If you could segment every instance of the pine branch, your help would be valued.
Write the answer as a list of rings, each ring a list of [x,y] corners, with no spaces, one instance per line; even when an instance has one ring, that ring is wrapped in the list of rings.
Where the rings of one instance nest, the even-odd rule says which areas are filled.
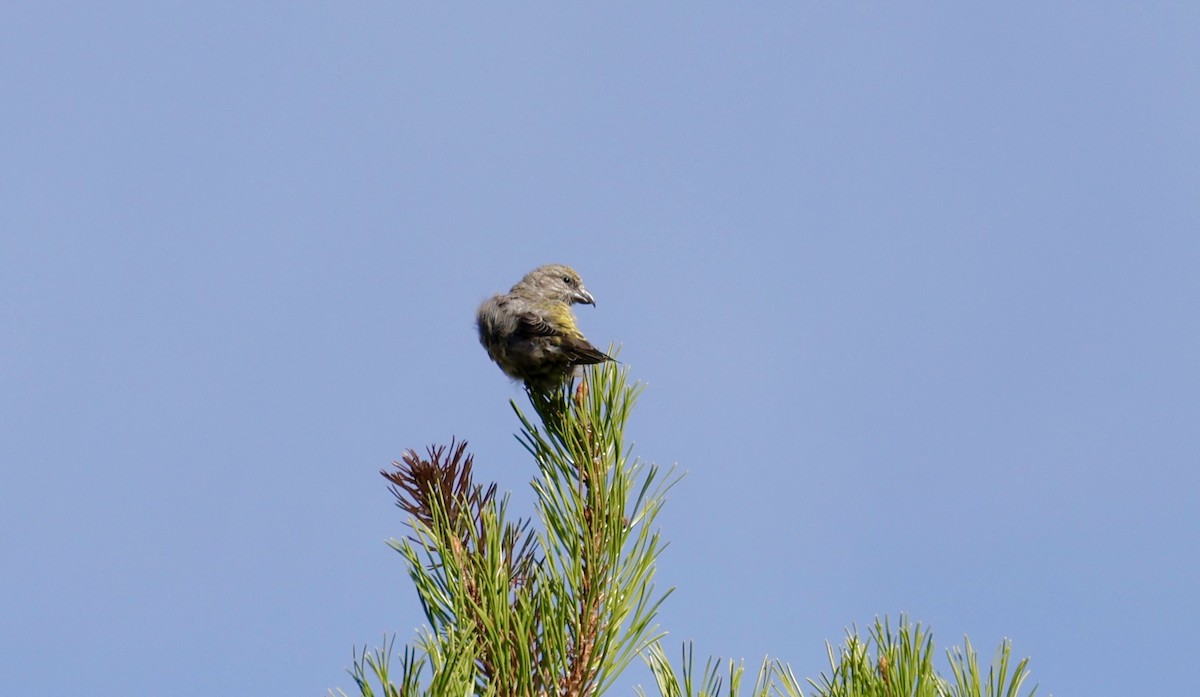
[[[627,371],[614,361],[587,370],[587,381],[528,393],[535,419],[511,403],[522,427],[517,437],[538,466],[533,480],[539,528],[529,519],[508,520],[508,497],[497,498],[497,485],[477,483],[466,441],[428,447],[425,458],[410,449],[384,473],[398,506],[409,515],[410,535],[388,543],[404,557],[429,624],[401,655],[399,681],[393,682],[389,661],[392,646],[358,655],[351,673],[362,697],[374,697],[374,682],[386,697],[433,697],[483,695],[498,697],[596,697],[605,692],[636,655],[644,656],[662,697],[738,697],[744,672],[742,664],[710,659],[698,670],[689,644],[678,669],[666,658],[654,620],[669,591],[655,591],[656,562],[665,545],[653,524],[674,481],[672,473],[633,458],[625,441],[626,424],[641,387],[627,383]],[[830,672],[808,682],[814,697],[1018,697],[1028,674],[1028,658],[1010,666],[1011,644],[1003,641],[985,679],[970,641],[949,652],[952,682],[934,671],[932,633],[902,615],[895,631],[886,619],[877,620],[864,639],[855,628],[837,650],[828,644]],[[804,685],[782,661],[764,660],[751,690],[752,697],[805,697]]]

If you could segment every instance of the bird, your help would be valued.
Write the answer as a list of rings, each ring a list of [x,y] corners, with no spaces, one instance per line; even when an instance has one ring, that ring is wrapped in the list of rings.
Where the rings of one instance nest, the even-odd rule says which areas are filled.
[[[482,303],[477,312],[477,324],[480,342],[490,357],[507,376],[524,382],[531,391],[545,392],[561,385],[579,372],[581,366],[615,360],[591,344],[578,328],[571,305],[579,303],[595,306],[595,298],[585,287],[579,273],[565,264],[547,264],[530,271],[505,294],[496,294]]]

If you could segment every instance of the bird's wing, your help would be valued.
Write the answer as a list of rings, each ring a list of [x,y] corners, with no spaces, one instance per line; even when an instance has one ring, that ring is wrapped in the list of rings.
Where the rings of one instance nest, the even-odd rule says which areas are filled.
[[[584,365],[601,363],[605,361],[612,360],[610,356],[601,351],[584,339],[578,339],[564,336],[562,348],[573,365]]]
[[[519,326],[518,333],[536,336],[557,336],[563,333],[547,321],[542,315],[532,312],[524,312],[516,316]]]

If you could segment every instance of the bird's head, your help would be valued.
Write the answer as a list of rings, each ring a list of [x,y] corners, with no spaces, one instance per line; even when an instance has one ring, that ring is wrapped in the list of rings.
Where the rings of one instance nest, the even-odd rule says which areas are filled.
[[[530,272],[514,287],[513,291],[528,291],[540,296],[570,304],[581,303],[595,305],[595,299],[585,287],[579,274],[569,266],[558,264],[552,264],[539,267]]]

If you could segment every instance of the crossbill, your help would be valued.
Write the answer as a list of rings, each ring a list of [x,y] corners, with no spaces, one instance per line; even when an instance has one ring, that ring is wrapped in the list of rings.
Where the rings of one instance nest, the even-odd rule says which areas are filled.
[[[599,363],[613,359],[587,341],[577,325],[571,305],[579,303],[595,306],[594,296],[586,290],[579,274],[568,265],[551,264],[539,267],[528,273],[506,294],[498,294],[483,302],[476,313],[480,341],[491,359],[510,377],[524,381],[531,390],[545,391],[560,385],[577,372],[580,366]]]

